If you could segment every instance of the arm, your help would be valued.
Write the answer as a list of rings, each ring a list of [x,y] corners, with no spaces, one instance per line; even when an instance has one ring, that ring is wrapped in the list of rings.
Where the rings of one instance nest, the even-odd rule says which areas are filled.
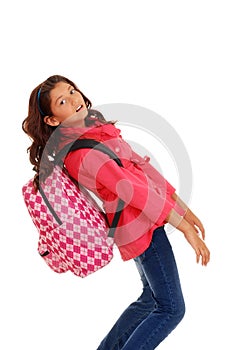
[[[205,231],[203,226],[200,220],[196,216],[186,205],[178,196],[175,192],[172,196],[183,209],[187,211],[183,218],[173,209],[170,212],[165,221],[169,223],[183,233],[186,239],[195,251],[197,263],[201,260],[202,265],[206,266],[210,259],[210,254],[209,250],[204,242],[205,236]],[[199,236],[200,232],[202,237],[201,239]]]
[[[167,182],[168,193],[171,193],[171,198],[177,203],[174,207],[170,212],[165,221],[169,223],[176,228],[182,232],[189,243],[195,251],[197,260],[198,263],[201,257],[202,261],[202,265],[207,265],[210,259],[210,253],[208,249],[203,240],[205,239],[205,231],[203,226],[201,222],[198,218],[188,207],[180,198],[175,192],[175,190],[171,184]],[[153,180],[158,179],[159,173],[151,164],[134,151],[133,154],[133,161],[139,164],[139,165]],[[202,239],[198,236],[201,232]]]
[[[146,156],[144,158],[134,151],[132,151],[132,162],[138,165],[151,179],[157,183],[161,178],[161,180],[165,185],[166,183],[168,193],[172,193],[175,192],[175,189],[162,175],[155,167],[151,165],[150,160],[150,158]]]
[[[192,225],[198,234],[199,234],[199,230],[201,234],[204,241],[205,237],[205,231],[203,225],[199,219],[191,210],[181,199],[176,193],[173,193],[171,197],[177,202],[177,203],[185,212],[184,218]]]
[[[175,205],[175,201],[166,192],[166,186],[161,192],[157,192],[143,172],[137,171],[132,171],[132,168],[121,168],[105,154],[95,150],[79,150],[77,154],[77,151],[72,152],[67,156],[65,164],[70,174],[82,184],[90,189],[93,188],[107,188],[109,195],[114,194],[113,199],[117,197],[121,198],[126,204],[136,208],[143,212],[153,223],[162,224],[170,211]]]

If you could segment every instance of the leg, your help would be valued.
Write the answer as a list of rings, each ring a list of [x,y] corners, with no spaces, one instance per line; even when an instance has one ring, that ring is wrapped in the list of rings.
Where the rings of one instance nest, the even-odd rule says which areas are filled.
[[[161,343],[178,324],[184,316],[185,308],[177,269],[172,249],[163,227],[159,227],[155,232],[150,246],[142,255],[137,258],[138,263],[140,264],[151,289],[157,306],[138,326],[131,335],[121,350],[131,350],[135,349],[140,350],[153,350]]]
[[[143,291],[140,297],[134,302],[124,311],[111,330],[103,340],[99,346],[97,350],[120,350],[126,342],[132,333],[147,316],[154,310],[155,306],[155,301],[153,297],[151,289],[145,277],[140,264],[136,260],[136,264],[143,284]]]

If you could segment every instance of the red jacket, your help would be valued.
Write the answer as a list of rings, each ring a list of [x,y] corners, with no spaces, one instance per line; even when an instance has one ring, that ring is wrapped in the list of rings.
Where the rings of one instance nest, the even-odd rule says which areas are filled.
[[[170,196],[176,191],[153,166],[151,166],[147,157],[143,158],[134,152],[128,143],[123,140],[120,134],[120,130],[111,124],[102,124],[98,121],[94,127],[80,128],[60,128],[65,141],[62,145],[78,138],[91,138],[103,143],[113,150],[121,160],[124,166],[123,168],[119,166],[105,154],[93,149],[85,149],[74,151],[68,154],[65,160],[65,165],[70,175],[100,198],[103,203],[103,207],[107,215],[108,221],[111,222],[116,209],[118,198],[124,199],[125,205],[124,209],[121,215],[119,223],[115,233],[115,242],[118,247],[123,260],[127,260],[135,257],[141,254],[149,245],[151,241],[154,229],[165,224],[165,218],[173,207],[180,215],[184,215],[183,209],[176,205],[176,203]]]

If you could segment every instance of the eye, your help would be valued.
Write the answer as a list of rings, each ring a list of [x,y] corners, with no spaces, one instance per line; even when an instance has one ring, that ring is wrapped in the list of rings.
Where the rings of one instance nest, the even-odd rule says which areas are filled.
[[[66,101],[64,98],[62,101],[61,99],[60,105],[63,105],[67,102]]]
[[[70,90],[70,94],[74,94],[76,91],[74,88]]]

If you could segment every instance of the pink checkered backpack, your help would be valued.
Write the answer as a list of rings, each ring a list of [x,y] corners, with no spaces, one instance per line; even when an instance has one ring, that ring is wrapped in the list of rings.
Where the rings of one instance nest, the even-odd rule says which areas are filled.
[[[41,183],[37,192],[35,190],[33,184],[33,179],[29,180],[22,188],[24,200],[30,215],[39,233],[38,252],[53,271],[60,273],[71,270],[76,276],[84,277],[94,272],[107,265],[113,257],[114,232],[118,222],[124,204],[122,200],[119,200],[117,209],[112,224],[108,225],[105,215],[91,196],[88,191],[74,183],[65,170],[61,161],[68,152],[82,148],[94,148],[109,155],[120,167],[122,164],[118,157],[106,146],[94,140],[86,139],[78,139],[73,143],[66,146],[55,158],[53,171],[47,178],[44,183]]]

